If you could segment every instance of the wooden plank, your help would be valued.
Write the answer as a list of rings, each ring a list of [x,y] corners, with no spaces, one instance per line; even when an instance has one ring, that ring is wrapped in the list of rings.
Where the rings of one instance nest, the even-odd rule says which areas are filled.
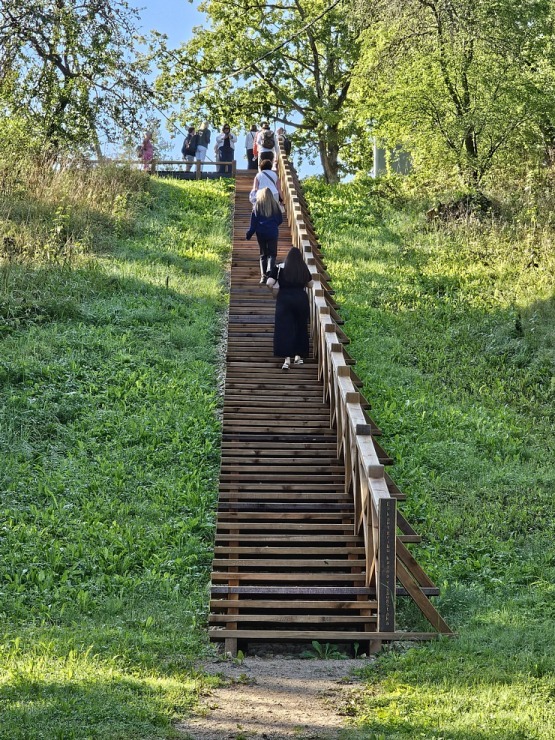
[[[247,615],[241,614],[237,615],[233,614],[233,621],[238,623],[263,623],[267,622],[274,623],[297,624],[348,624],[352,625],[357,624],[375,624],[377,617],[365,616],[353,615],[347,616],[333,615],[297,614],[263,614]],[[226,614],[211,614],[209,618],[210,624],[227,624],[230,620],[230,615]]]
[[[319,522],[322,523],[314,526],[323,527],[327,521],[329,527],[340,527],[352,531],[352,523],[346,524],[342,523],[340,518],[335,512],[324,512],[320,511],[306,512],[299,511],[293,512],[282,512],[278,515],[271,512],[252,512],[247,515],[242,512],[230,512],[228,511],[219,513],[218,526],[227,522],[243,521],[246,517],[253,525],[256,528],[264,524],[253,524],[256,520],[263,520],[268,525],[276,528],[293,526],[296,522],[299,528],[306,528],[310,527],[309,522]]]
[[[402,542],[400,536],[397,539],[397,557],[412,575],[419,586],[424,587],[434,588],[435,585],[418,563],[412,554]]]
[[[449,635],[453,634],[453,632],[413,579],[403,563],[398,563],[397,572],[399,580],[402,584],[431,625],[441,633]]]
[[[229,568],[244,567],[271,568],[289,569],[296,568],[309,568],[317,570],[325,567],[332,569],[337,568],[344,570],[351,568],[362,568],[365,564],[365,560],[348,560],[346,557],[341,559],[334,559],[327,557],[323,557],[320,559],[294,559],[284,558],[282,552],[282,557],[265,559],[256,557],[236,559],[232,558],[214,558],[213,563],[213,568],[216,569],[225,567]],[[257,573],[257,575],[267,575],[272,577],[291,574],[276,574],[272,572],[263,574]],[[309,573],[311,576],[324,574]]]
[[[294,534],[278,535],[274,534],[270,535],[266,534],[241,534],[240,539],[241,543],[250,542],[258,542],[262,541],[273,544],[277,543],[298,544],[305,543],[308,547],[313,543],[325,543],[331,546],[342,543],[349,544],[359,543],[363,540],[355,535],[335,535],[323,533],[316,535],[309,535],[305,534],[301,535]],[[226,542],[234,535],[219,533],[215,537],[216,543]],[[307,525],[299,525],[303,527]]]
[[[342,531],[347,532],[352,530],[352,524],[340,524],[318,523],[312,523],[288,521],[284,523],[277,518],[266,523],[262,522],[241,521],[236,519],[227,522],[224,518],[231,512],[222,512],[221,517],[217,522],[217,534],[229,539],[229,534],[224,534],[223,530],[233,529],[242,533],[256,530],[257,534],[241,535],[241,539],[265,539],[269,536],[273,539],[275,531],[300,532],[318,532],[322,534],[309,536],[321,539],[330,540],[334,537],[352,537],[354,541],[359,539],[353,535],[334,535],[330,533]],[[300,535],[283,534],[275,536],[278,540],[296,536],[304,538],[309,535]],[[270,529],[270,535],[266,533]]]
[[[230,492],[222,490],[220,493],[220,500],[224,501],[232,498],[238,500],[250,500],[260,502],[266,500],[274,500],[277,494],[280,501],[293,501],[298,502],[299,499],[298,492],[290,492],[280,487],[273,491],[268,491],[266,485],[260,490],[256,490],[255,492],[242,490],[242,491],[235,490]],[[324,493],[318,490],[316,492],[306,491],[303,494],[303,501],[316,501],[324,503],[326,501],[350,503],[350,499],[347,495],[335,493]],[[242,487],[246,488],[243,482]]]
[[[326,556],[349,555],[364,555],[365,551],[365,547],[356,547],[348,546],[342,548],[334,547],[319,547],[315,546],[293,547],[252,546],[248,547],[241,546],[235,547],[215,546],[214,551],[216,556],[221,556],[227,554],[235,554],[239,555],[243,554],[258,555],[285,555],[289,556],[298,555],[322,555]]]
[[[256,639],[269,641],[286,639],[292,641],[309,641],[316,640],[330,642],[328,641],[350,642],[368,640],[399,641],[421,641],[437,639],[439,633],[423,632],[387,632],[371,631],[367,632],[349,631],[331,631],[271,630],[229,630],[217,628],[211,628],[209,632],[211,639],[219,640],[228,637],[235,637],[239,639]]]
[[[323,572],[318,573],[312,572],[297,572],[293,573],[287,572],[266,572],[262,573],[256,572],[244,572],[232,571],[228,572],[212,571],[212,582],[219,583],[230,579],[234,579],[239,581],[260,582],[275,582],[279,581],[301,583],[322,583],[330,581],[335,582],[341,581],[343,582],[364,583],[365,579],[365,573]]]
[[[270,609],[307,610],[314,609],[320,610],[324,609],[329,610],[373,610],[377,608],[377,601],[333,601],[319,600],[315,601],[299,600],[271,600],[251,599],[231,601],[227,599],[212,599],[210,602],[210,609],[225,609],[232,605],[239,609],[243,608],[252,609]]]

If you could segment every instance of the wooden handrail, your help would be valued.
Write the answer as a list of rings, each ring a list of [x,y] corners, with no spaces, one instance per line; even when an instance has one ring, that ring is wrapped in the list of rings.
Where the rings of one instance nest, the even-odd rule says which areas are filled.
[[[154,175],[160,165],[168,165],[173,166],[178,165],[191,167],[188,171],[194,172],[197,179],[201,179],[202,169],[204,165],[215,166],[231,166],[230,176],[235,178],[237,169],[236,161],[217,161],[209,160],[189,162],[182,160],[163,160],[153,159],[149,164],[149,172]],[[95,159],[90,159],[89,164],[115,163],[120,164],[145,166],[143,160],[115,160],[105,159],[101,160]]]
[[[366,561],[366,586],[375,589],[378,606],[377,631],[383,633],[394,633],[395,627],[396,557],[396,499],[391,496],[373,439],[361,396],[353,381],[352,372],[343,349],[345,338],[336,321],[337,313],[330,304],[328,278],[321,268],[321,260],[313,229],[296,185],[296,177],[281,142],[279,142],[277,162],[282,192],[286,206],[293,244],[300,249],[312,276],[313,286],[310,292],[310,310],[312,341],[318,361],[318,374],[323,383],[323,399],[330,404],[330,427],[337,429],[337,455],[343,457],[345,464],[345,493],[352,493],[355,510],[355,534],[363,533]]]

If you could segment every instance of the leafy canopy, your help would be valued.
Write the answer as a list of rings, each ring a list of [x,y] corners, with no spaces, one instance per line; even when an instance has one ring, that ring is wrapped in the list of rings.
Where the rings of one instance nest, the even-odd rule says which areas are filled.
[[[348,115],[348,96],[354,69],[360,55],[360,32],[349,22],[343,2],[328,3],[321,0],[284,0],[273,3],[256,0],[237,0],[230,2],[207,0],[198,7],[207,14],[210,24],[208,28],[196,28],[193,40],[172,52],[159,36],[154,47],[162,70],[156,86],[168,101],[186,100],[179,117],[183,125],[202,116],[219,124],[226,121],[235,126],[249,126],[254,121],[271,118],[293,128],[296,150],[319,154],[328,180],[337,180],[339,169],[339,154],[353,128],[344,122]]]

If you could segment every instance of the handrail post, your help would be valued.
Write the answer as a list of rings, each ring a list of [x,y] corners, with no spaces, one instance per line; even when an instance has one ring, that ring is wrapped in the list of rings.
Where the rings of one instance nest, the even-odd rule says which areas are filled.
[[[198,160],[196,160],[195,167],[195,178],[198,180],[202,179],[201,178],[201,162]]]
[[[376,593],[378,605],[378,615],[377,632],[395,632],[396,561],[396,500],[390,497],[380,499],[378,506],[378,553]]]

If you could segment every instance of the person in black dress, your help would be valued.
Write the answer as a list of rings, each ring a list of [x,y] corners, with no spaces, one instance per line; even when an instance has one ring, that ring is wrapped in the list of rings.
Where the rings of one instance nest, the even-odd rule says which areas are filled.
[[[292,247],[288,253],[283,265],[275,266],[267,282],[268,287],[273,287],[275,283],[279,282],[279,289],[276,300],[274,331],[274,356],[285,358],[282,366],[282,370],[289,370],[292,356],[295,364],[303,364],[303,356],[308,356],[309,344],[308,326],[309,316],[309,302],[306,288],[312,285],[311,274],[303,259],[301,252],[298,248]]]

